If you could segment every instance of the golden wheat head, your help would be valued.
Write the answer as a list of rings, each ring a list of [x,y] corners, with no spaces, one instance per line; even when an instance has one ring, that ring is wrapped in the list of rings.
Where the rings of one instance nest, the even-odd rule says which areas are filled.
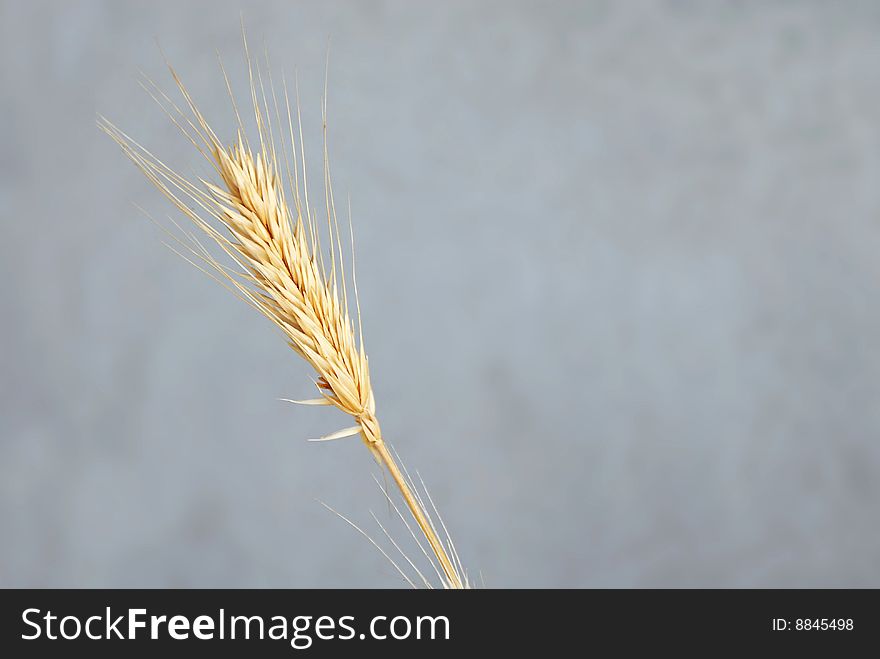
[[[189,253],[183,256],[215,278],[271,320],[283,332],[291,348],[315,369],[318,398],[289,402],[333,406],[351,416],[355,425],[311,441],[329,441],[359,434],[375,459],[389,471],[429,546],[438,576],[445,587],[467,587],[467,580],[447,532],[445,545],[424,501],[407,472],[400,470],[380,431],[363,340],[356,280],[352,272],[357,319],[357,334],[349,309],[346,273],[327,156],[326,108],[324,104],[324,191],[329,250],[322,249],[318,217],[309,205],[299,105],[293,114],[286,82],[278,95],[270,74],[265,85],[260,67],[255,72],[248,56],[251,101],[259,140],[251,146],[225,71],[224,77],[238,124],[237,139],[226,145],[215,134],[173,69],[169,68],[185,104],[185,111],[149,80],[142,85],[170,116],[173,122],[207,160],[217,176],[215,181],[179,174],[106,119],[99,119],[100,128],[113,138],[150,181],[200,230],[223,250],[232,265],[219,262],[196,236],[179,227],[173,239]],[[294,125],[299,126],[299,153]]]

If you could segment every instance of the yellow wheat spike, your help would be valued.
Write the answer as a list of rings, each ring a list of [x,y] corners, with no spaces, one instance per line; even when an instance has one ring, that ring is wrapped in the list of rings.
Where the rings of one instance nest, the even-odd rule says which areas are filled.
[[[291,348],[314,368],[319,397],[297,403],[334,406],[352,417],[355,425],[312,441],[328,441],[358,434],[377,461],[389,472],[428,543],[444,587],[461,588],[469,585],[447,534],[444,544],[418,491],[399,466],[381,435],[360,324],[360,307],[355,286],[358,333],[348,310],[348,293],[326,147],[326,104],[324,108],[324,183],[329,244],[329,265],[322,250],[317,217],[309,205],[299,106],[294,118],[286,81],[281,104],[270,76],[266,86],[259,65],[255,71],[248,53],[251,100],[259,141],[251,147],[224,69],[223,73],[238,123],[236,139],[227,145],[216,136],[173,68],[169,69],[183,100],[184,110],[149,80],[143,85],[178,127],[210,163],[217,180],[183,177],[106,119],[100,117],[98,126],[117,142],[148,179],[199,229],[220,247],[232,264],[220,263],[195,236],[183,231],[174,238],[188,250],[194,262],[271,320],[283,332]],[[295,122],[299,128],[299,154],[296,144]],[[285,188],[293,193],[289,204]]]

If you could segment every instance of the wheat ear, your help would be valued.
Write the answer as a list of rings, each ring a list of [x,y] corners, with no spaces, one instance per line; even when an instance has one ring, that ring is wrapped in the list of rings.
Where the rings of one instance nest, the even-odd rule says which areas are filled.
[[[298,101],[293,114],[286,82],[278,95],[270,75],[265,85],[259,64],[255,71],[248,54],[251,101],[260,142],[253,148],[250,144],[224,69],[223,73],[238,123],[238,138],[230,145],[224,144],[213,131],[173,69],[168,66],[184,102],[185,112],[152,82],[142,84],[168,114],[174,123],[211,164],[217,180],[181,176],[102,116],[99,127],[116,141],[143,173],[190,221],[220,247],[234,265],[223,264],[210,254],[196,236],[181,230],[174,238],[190,252],[186,258],[216,278],[279,327],[293,350],[315,368],[319,398],[292,402],[333,406],[351,416],[355,425],[312,441],[328,441],[358,434],[377,462],[388,471],[429,545],[445,587],[462,588],[469,585],[452,546],[447,550],[422,500],[383,439],[370,380],[368,359],[364,349],[355,281],[358,335],[349,311],[347,285],[327,156],[326,137],[326,94],[324,102],[324,186],[330,249],[322,250],[317,216],[309,205]],[[299,125],[299,155],[293,124]],[[288,203],[286,187],[292,191],[292,204]]]

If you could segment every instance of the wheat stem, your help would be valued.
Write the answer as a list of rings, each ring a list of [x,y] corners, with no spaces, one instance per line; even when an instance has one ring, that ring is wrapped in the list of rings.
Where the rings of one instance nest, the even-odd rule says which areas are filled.
[[[380,438],[371,448],[379,461],[387,469],[402,495],[407,505],[430,545],[442,568],[451,588],[463,588],[464,585],[444,546],[437,535],[425,512],[414,495],[384,441]]]

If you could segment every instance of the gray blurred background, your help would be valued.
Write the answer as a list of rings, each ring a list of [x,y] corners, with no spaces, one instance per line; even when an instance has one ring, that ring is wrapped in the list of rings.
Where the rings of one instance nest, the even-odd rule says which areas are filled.
[[[492,586],[880,586],[880,405],[880,7],[870,2],[450,2],[248,2],[243,14],[255,50],[269,49],[276,71],[298,67],[307,144],[317,182],[320,162],[320,98],[329,37],[330,150],[338,199],[352,198],[366,338],[384,432],[428,483],[472,575]],[[0,2],[0,310],[0,586],[398,586],[393,570],[367,542],[316,502],[322,499],[381,539],[369,509],[400,535],[374,482],[372,460],[356,439],[317,446],[303,440],[348,425],[335,411],[284,405],[277,397],[311,397],[310,373],[265,320],[162,246],[162,235],[132,204],[161,217],[172,209],[95,126],[96,113],[105,114],[167,161],[190,172],[203,170],[193,150],[137,85],[139,69],[168,87],[157,39],[221,134],[232,136],[232,121],[214,50],[220,49],[237,89],[245,90],[238,2]]]

